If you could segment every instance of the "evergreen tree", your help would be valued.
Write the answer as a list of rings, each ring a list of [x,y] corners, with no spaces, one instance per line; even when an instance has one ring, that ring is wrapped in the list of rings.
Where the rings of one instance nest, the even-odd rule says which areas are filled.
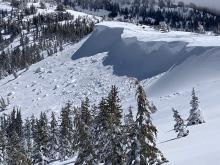
[[[36,138],[36,134],[37,130],[36,131],[37,120],[34,115],[32,115],[30,121],[31,126],[31,130],[32,136],[31,134],[32,139],[35,139]]]
[[[5,162],[6,154],[6,139],[4,131],[4,129],[0,128],[0,164],[3,164]]]
[[[156,147],[156,140],[157,130],[155,126],[153,124],[151,118],[151,112],[149,108],[149,103],[147,100],[144,90],[140,85],[137,90],[137,103],[138,109],[136,119],[136,135],[134,144],[132,153],[134,153],[135,160],[130,161],[135,163],[133,164],[147,165],[145,164],[154,165],[161,164],[167,161],[164,157],[160,150]]]
[[[98,113],[98,108],[94,103],[91,107],[91,111],[90,109],[91,112],[90,112],[92,120],[93,122]],[[91,125],[93,123],[92,121]]]
[[[190,115],[187,120],[188,120],[188,121],[187,125],[189,126],[194,125],[201,124],[205,122],[203,117],[202,114],[201,110],[199,108],[199,101],[197,96],[196,95],[195,90],[193,87],[192,94],[192,98],[190,102],[191,107],[190,111]]]
[[[118,91],[116,87],[112,86],[111,90],[107,98],[102,100],[100,103],[99,107],[100,111],[97,117],[96,121],[97,126],[97,130],[95,135],[96,139],[95,141],[97,142],[99,152],[98,153],[100,156],[100,160],[104,161],[106,165],[107,164],[124,164],[123,145],[123,140],[122,142],[123,137],[122,133],[123,133],[122,129],[121,120],[122,117],[121,110],[120,100],[118,96]]]
[[[59,142],[59,132],[58,123],[54,112],[52,112],[51,117],[50,125],[49,130],[49,145],[48,143],[49,151],[49,158],[50,162],[52,160],[57,160],[59,155],[58,156]]]
[[[122,115],[122,111],[120,103],[120,100],[118,96],[118,88],[115,86],[113,86],[112,85],[111,90],[107,98],[108,110],[110,114],[111,118],[111,120],[112,124],[116,126],[120,126],[121,122]]]
[[[7,120],[7,126],[6,131],[7,137],[11,137],[15,131],[17,134],[16,125],[16,111],[14,107],[13,109],[8,119],[7,118],[8,122]]]
[[[132,111],[132,107],[130,106],[128,111],[130,112],[128,114],[124,116],[124,121],[125,125],[129,125],[134,123],[133,112]]]
[[[108,134],[110,114],[109,115],[107,107],[107,103],[106,99],[102,98],[102,99],[99,104],[99,108],[98,106],[99,111],[97,115],[96,117],[95,115],[94,121],[92,125],[92,136],[93,142],[96,152],[97,158],[100,162],[104,162],[105,158],[105,155],[104,150],[107,143],[108,145]]]
[[[78,156],[75,165],[95,165],[97,164],[94,147],[92,143],[92,140],[91,129],[86,123],[87,120],[83,120],[82,114],[83,115],[84,115],[82,112],[76,111],[76,113],[74,121],[76,130],[77,142],[76,147],[78,151]],[[91,116],[90,112],[88,110],[87,115]]]
[[[28,158],[25,152],[24,153],[20,143],[19,142],[19,138],[15,130],[10,134],[13,136],[9,137],[8,137],[6,149],[7,156],[5,162],[10,165],[12,164],[21,165],[31,165],[31,160],[29,159]]]
[[[135,142],[137,142],[136,135],[136,125],[134,120],[133,113],[131,107],[129,107],[129,113],[126,115],[124,120],[125,120],[124,138],[124,143],[126,147],[124,153],[125,151],[126,159],[126,165],[134,165],[136,163],[137,165],[137,161],[135,161],[137,157],[138,153],[138,149],[137,145],[139,145]]]
[[[1,44],[4,40],[2,35],[0,31],[0,42]]]
[[[118,96],[118,88],[112,85],[111,90],[107,98],[107,105],[108,111],[110,114],[110,125],[109,130],[110,136],[109,134],[110,145],[109,147],[111,148],[110,152],[107,154],[109,154],[106,160],[106,164],[107,164],[111,163],[112,165],[117,164],[124,164],[125,162],[123,152],[123,140],[122,142],[123,136],[123,128],[121,123],[122,117],[122,112],[120,100]]]
[[[49,151],[48,147],[49,141],[49,136],[48,121],[47,117],[45,113],[41,113],[40,116],[39,120],[37,120],[36,125],[36,133],[34,141],[33,156],[33,163],[38,164],[44,165],[48,164],[49,158]]]
[[[175,132],[179,133],[178,134],[177,136],[178,138],[187,136],[189,134],[189,130],[186,129],[186,125],[185,125],[184,121],[179,114],[179,112],[173,108],[173,110],[172,108],[174,114],[173,116],[176,123],[175,122],[174,128]]]
[[[59,130],[60,134],[59,139],[59,157],[61,160],[65,160],[70,157],[73,156],[74,152],[73,147],[74,149],[74,143],[73,128],[71,116],[71,106],[69,102],[62,110],[61,113],[60,118],[61,116],[61,122]]]
[[[27,154],[28,158],[32,158],[33,150],[32,152],[33,148],[33,143],[32,136],[31,123],[29,119],[26,119],[25,122],[23,129],[24,129],[24,142],[25,140],[24,146],[26,154]]]
[[[24,144],[24,138],[23,127],[23,123],[21,114],[20,110],[17,109],[15,123],[15,129],[19,139],[20,144],[23,146]]]
[[[14,108],[7,120],[7,125],[6,132],[7,130],[6,139],[6,155],[5,162],[7,162],[7,164],[19,164],[30,165],[31,163],[31,161],[26,153],[24,149],[23,136],[23,130],[22,119],[20,111],[14,109],[16,108]]]
[[[82,100],[81,107],[81,118],[82,122],[83,122],[88,126],[92,125],[91,124],[92,117],[91,116],[89,108],[90,107],[89,102],[89,100],[86,96],[86,98],[83,102]]]

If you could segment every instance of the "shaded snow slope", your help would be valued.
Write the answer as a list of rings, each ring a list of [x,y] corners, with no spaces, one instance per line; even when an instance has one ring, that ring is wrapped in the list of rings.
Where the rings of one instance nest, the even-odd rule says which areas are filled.
[[[220,125],[220,107],[219,102],[220,92],[219,88],[220,84],[220,44],[218,36],[206,35],[199,35],[192,33],[179,32],[161,33],[148,27],[143,28],[139,26],[125,23],[113,22],[103,22],[98,25],[93,33],[79,43],[74,45],[68,45],[62,52],[47,58],[39,63],[32,65],[28,71],[21,71],[19,76],[15,81],[11,75],[0,81],[0,95],[5,98],[9,97],[10,101],[9,109],[3,113],[8,113],[15,105],[20,107],[24,116],[37,115],[42,111],[48,112],[53,111],[59,112],[64,103],[68,101],[73,101],[75,105],[79,105],[81,100],[87,95],[92,102],[98,102],[100,98],[106,95],[112,84],[118,87],[124,110],[126,112],[128,106],[132,105],[135,111],[135,103],[136,78],[143,81],[140,82],[145,88],[150,100],[153,100],[159,111],[153,115],[153,119],[159,131],[158,138],[158,145],[170,162],[166,165],[202,165],[215,164],[220,162],[219,154],[220,150],[218,126]],[[188,117],[190,96],[192,87],[196,87],[196,92],[200,100],[200,106],[203,111],[206,123],[199,126],[190,127],[190,134],[185,138],[160,144],[160,142],[175,138],[177,134],[167,131],[173,128],[174,123],[171,108],[173,107],[177,108],[185,119]]]
[[[161,76],[159,80],[153,82],[149,85],[148,90],[149,94],[160,96],[166,93],[171,93],[183,90],[189,88],[193,86],[196,86],[202,83],[207,83],[220,80],[220,48],[210,48],[202,51],[200,51],[199,55],[192,52],[190,56],[181,63],[176,65],[171,69]]]
[[[179,36],[181,32],[165,33],[167,34],[160,33],[146,27],[147,30],[141,28],[133,25],[133,29],[127,27],[125,23],[119,23],[119,25],[113,26],[108,22],[106,23],[101,23],[96,29],[91,36],[73,56],[72,59],[78,59],[84,57],[89,57],[99,53],[108,52],[107,56],[103,62],[103,64],[113,66],[114,74],[121,76],[135,77],[139,80],[150,78],[167,71],[172,68],[172,72],[179,72],[179,65],[188,65],[187,70],[193,78],[197,75],[202,66],[206,67],[210,65],[210,61],[204,62],[207,58],[212,60],[220,51],[220,47],[208,46],[192,46],[194,43],[189,44],[190,38],[184,40]],[[219,67],[216,68],[217,64],[212,67],[207,69],[209,69],[206,74],[210,72],[214,74],[216,73],[214,71],[219,69]],[[159,37],[159,35],[166,35],[167,41],[157,41],[156,36]],[[204,37],[212,37],[210,36],[201,36],[197,35],[202,41]],[[196,72],[190,72],[196,64]],[[186,36],[191,34],[193,38],[194,34],[185,32]],[[162,78],[170,80],[170,79],[167,75]],[[220,39],[216,36],[214,37],[216,42]],[[146,34],[149,29],[152,33]],[[140,33],[143,32],[141,40],[140,37]],[[186,79],[190,79],[190,77],[185,77]],[[174,33],[176,33],[176,37],[175,39]],[[182,81],[183,78],[177,80]],[[201,77],[201,74],[196,77]],[[194,40],[197,42],[198,38]],[[172,37],[172,40],[168,39]],[[214,41],[213,44],[217,44]],[[194,61],[198,61],[195,64]]]

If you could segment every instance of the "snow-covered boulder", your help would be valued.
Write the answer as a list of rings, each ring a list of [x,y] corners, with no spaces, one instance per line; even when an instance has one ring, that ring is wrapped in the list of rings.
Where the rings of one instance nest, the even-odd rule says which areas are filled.
[[[42,73],[46,70],[44,68],[40,67],[36,69],[35,72],[36,73]]]
[[[11,96],[15,94],[15,92],[11,91],[13,92],[8,93],[7,97],[8,96]]]
[[[58,89],[60,86],[59,85],[55,85],[54,90]]]

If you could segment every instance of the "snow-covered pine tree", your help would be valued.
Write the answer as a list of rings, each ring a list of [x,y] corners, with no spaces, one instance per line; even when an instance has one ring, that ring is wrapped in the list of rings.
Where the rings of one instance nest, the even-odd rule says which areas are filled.
[[[58,156],[59,142],[59,132],[58,123],[54,112],[52,112],[51,115],[51,119],[49,129],[49,145],[48,143],[49,151],[49,162],[53,160],[57,160],[59,155]]]
[[[137,142],[136,129],[136,124],[134,120],[132,110],[130,106],[129,108],[129,112],[125,117],[124,135],[124,137],[125,151],[124,150],[126,157],[125,155],[126,165],[134,165],[139,161],[135,161],[138,156],[137,156],[139,152],[139,147],[136,146],[139,145],[135,142]]]
[[[91,116],[89,108],[90,107],[89,103],[89,99],[86,97],[84,101],[82,101],[81,106],[81,116],[80,114],[81,118],[82,122],[83,122],[88,126],[92,125],[91,124],[92,117]]]
[[[107,144],[108,140],[108,133],[109,123],[108,121],[110,117],[110,115],[108,112],[107,106],[107,102],[105,98],[101,98],[103,99],[100,101],[98,109],[99,111],[97,115],[97,116],[94,117],[94,120],[92,124],[92,136],[93,144],[95,148],[97,157],[98,160],[103,163],[105,160],[104,146]]]
[[[186,126],[183,119],[181,117],[178,111],[173,108],[172,109],[172,110],[174,114],[173,113],[174,121],[176,122],[174,126],[174,131],[178,133],[177,136],[179,138],[187,136],[189,134],[189,130],[187,130]]]
[[[59,159],[64,160],[65,160],[73,156],[74,154],[73,145],[74,140],[73,131],[73,122],[71,116],[71,105],[72,104],[68,103],[67,104],[64,108],[63,107],[60,115],[61,119],[61,122],[59,130]]]
[[[121,102],[118,95],[118,88],[116,86],[112,86],[111,89],[110,93],[109,93],[107,98],[108,110],[111,116],[112,124],[118,126],[120,126],[122,117],[122,112],[121,105],[120,101]]]
[[[10,115],[6,120],[7,124],[5,130],[6,128],[6,135],[7,137],[11,137],[13,132],[14,130],[15,132],[16,124],[15,126],[16,121],[15,123],[16,117],[16,111],[14,107]]]
[[[0,134],[0,164],[3,164],[5,160],[6,154],[6,140],[5,131],[2,127],[2,119],[1,117],[1,121]]]
[[[195,90],[193,87],[192,94],[192,98],[190,102],[191,107],[190,112],[190,114],[187,120],[188,121],[187,125],[189,126],[194,125],[201,124],[205,122],[203,117],[202,112],[199,108],[199,101],[197,96],[196,95]]]
[[[29,159],[31,159],[33,153],[32,148],[33,150],[33,143],[32,136],[31,123],[29,119],[26,119],[24,125],[23,129],[24,131],[24,145],[25,151]]]
[[[90,120],[84,120],[83,116],[81,115],[85,115],[85,113],[83,113],[78,110],[76,110],[75,118],[74,119],[74,123],[76,131],[77,141],[76,147],[78,151],[78,156],[76,160],[75,165],[96,165],[97,163],[94,147],[92,141],[91,128],[85,122]],[[86,114],[89,115],[87,116],[91,116],[90,112],[88,110]]]
[[[135,161],[134,159],[134,164],[138,164],[145,165],[145,164],[152,165],[156,165],[161,164],[167,162],[167,161],[160,150],[156,147],[156,140],[157,130],[155,126],[153,124],[151,118],[151,114],[148,103],[145,93],[145,92],[142,86],[139,86],[137,90],[137,105],[138,107],[136,119],[136,136],[135,140],[136,140],[135,144],[136,149],[133,149],[137,151]]]
[[[124,159],[123,150],[123,140],[122,142],[123,136],[123,129],[121,121],[122,119],[122,115],[121,102],[118,95],[118,89],[116,86],[112,86],[111,89],[110,94],[109,92],[106,102],[107,100],[107,111],[110,115],[110,117],[108,121],[109,123],[108,134],[109,132],[108,138],[109,142],[107,143],[108,145],[106,152],[106,156],[105,161],[106,164],[113,164],[111,165],[119,164],[123,165],[125,163]]]
[[[95,117],[93,127],[93,141],[95,145],[95,149],[97,150],[98,159],[105,164],[110,164],[114,165],[115,164],[124,164],[123,145],[123,133],[121,121],[122,116],[121,113],[121,109],[120,100],[118,96],[118,91],[116,87],[112,86],[111,90],[107,98],[102,98],[102,99],[99,105],[99,112],[97,116]]]
[[[16,114],[15,125],[15,129],[17,133],[19,139],[19,143],[20,143],[23,149],[24,149],[23,145],[24,147],[24,133],[23,126],[23,122],[20,110],[17,109]]]
[[[6,153],[7,155],[5,161],[3,162],[9,165],[14,164],[18,165],[17,164],[27,165],[31,165],[31,160],[29,159],[28,158],[26,154],[23,150],[21,144],[19,143],[20,141],[16,131],[14,130],[12,130],[10,138],[9,136],[7,141],[6,148]]]
[[[133,112],[132,111],[132,107],[130,106],[128,110],[129,113],[124,116],[124,122],[126,126],[134,123]]]
[[[5,129],[6,129],[6,152],[5,163],[8,164],[20,164],[29,165],[31,164],[31,160],[28,157],[24,149],[23,136],[23,132],[22,128],[23,128],[22,124],[22,120],[21,116],[20,111],[14,109],[16,108],[14,108],[12,112],[8,118],[6,119],[7,125]]]
[[[36,125],[36,134],[34,139],[33,158],[33,163],[36,164],[41,164],[45,165],[48,164],[49,158],[49,152],[48,148],[49,140],[49,132],[48,121],[47,117],[45,113],[41,113],[40,116],[39,120],[37,120]]]
[[[91,107],[91,111],[90,109],[91,112],[90,112],[92,120],[94,120],[98,113],[98,109],[97,105],[93,104]],[[92,123],[93,123],[93,122],[92,121]]]
[[[1,32],[0,33],[0,42],[1,44],[4,40],[4,39]]]
[[[35,116],[33,114],[30,119],[31,129],[31,134],[32,132],[31,136],[34,144],[34,140],[36,137],[36,124],[37,120]]]

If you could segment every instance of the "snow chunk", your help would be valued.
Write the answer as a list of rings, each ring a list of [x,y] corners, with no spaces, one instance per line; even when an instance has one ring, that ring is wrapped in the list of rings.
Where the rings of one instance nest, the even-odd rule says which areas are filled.
[[[36,73],[41,73],[45,72],[45,69],[41,67],[40,67],[36,69],[35,72]]]
[[[8,96],[11,96],[15,94],[15,92],[11,91],[13,92],[8,93],[7,97]]]
[[[54,88],[55,91],[57,89],[61,86],[58,85],[57,84]]]

